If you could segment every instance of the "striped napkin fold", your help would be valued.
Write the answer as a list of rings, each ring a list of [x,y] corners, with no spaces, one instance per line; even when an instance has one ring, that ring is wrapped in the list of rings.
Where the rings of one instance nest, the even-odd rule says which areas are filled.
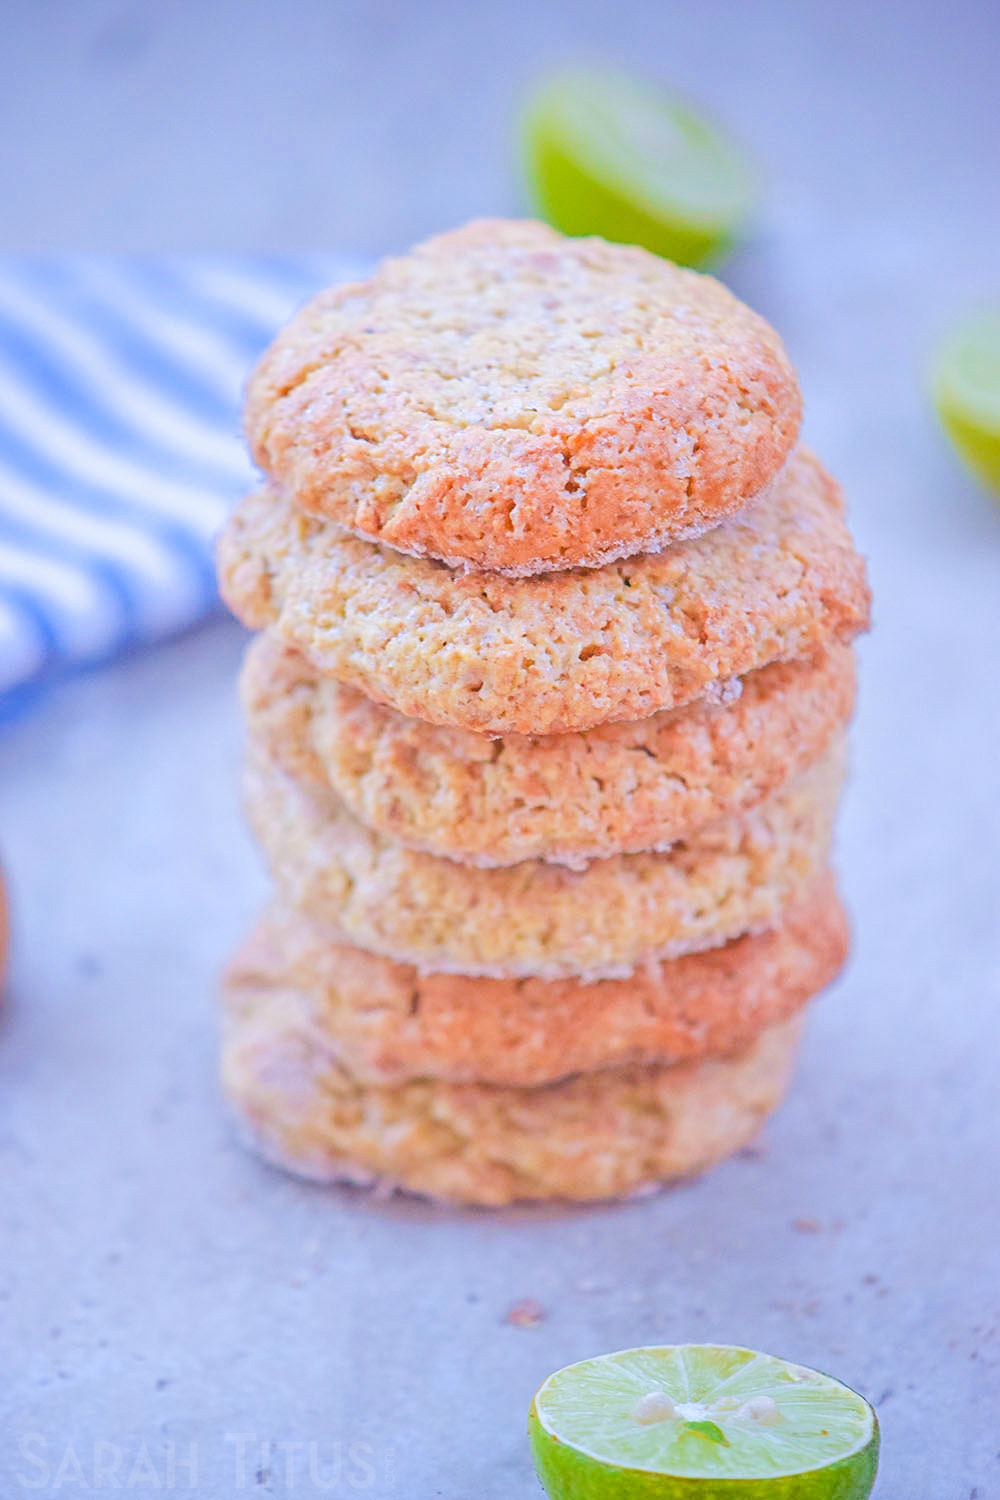
[[[291,257],[30,257],[0,259],[0,716],[17,710],[39,685],[77,666],[106,660],[123,649],[170,635],[218,607],[211,546],[230,506],[255,480],[240,437],[239,410],[244,382],[252,363],[297,305],[322,286],[364,274],[366,266],[342,257],[312,255]]]

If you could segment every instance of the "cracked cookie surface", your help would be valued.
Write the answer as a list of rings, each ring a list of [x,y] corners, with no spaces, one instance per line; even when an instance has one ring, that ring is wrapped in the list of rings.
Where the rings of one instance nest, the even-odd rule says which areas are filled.
[[[411,717],[488,734],[544,734],[585,729],[610,721],[642,719],[709,694],[724,695],[730,678],[856,635],[868,625],[869,597],[864,567],[844,523],[841,491],[810,453],[799,449],[767,496],[703,535],[662,552],[596,568],[523,579],[460,572],[358,538],[266,492],[250,496],[236,510],[221,535],[218,554],[221,589],[232,610],[252,630],[272,625],[322,672]]]
[[[229,965],[223,988],[231,1005],[251,1004],[254,996],[289,988],[309,996],[317,1022],[352,1073],[366,1085],[396,1084],[419,1077],[517,1087],[540,1086],[580,1072],[628,1063],[667,1064],[730,1053],[749,1045],[761,1030],[792,1015],[836,976],[847,953],[847,923],[830,875],[826,872],[802,903],[781,914],[774,927],[715,948],[649,966],[625,980],[500,980],[425,973],[338,941],[327,929],[279,906],[268,911]]]
[[[369,281],[332,288],[306,304],[265,354],[249,384],[244,422],[254,460],[302,507],[404,551],[478,569],[524,574],[598,564],[701,532],[766,488],[779,470],[799,431],[800,399],[796,378],[776,332],[718,282],[636,248],[593,239],[570,239],[531,221],[481,221],[429,240],[406,256],[384,262]]]
[[[719,945],[746,932],[770,927],[788,904],[803,899],[827,863],[832,823],[843,775],[843,747],[839,740],[820,762],[750,812],[718,823],[662,853],[640,853],[595,860],[580,872],[537,860],[488,870],[409,850],[359,824],[332,792],[298,782],[255,749],[247,769],[245,806],[284,903],[361,947],[431,971],[510,978],[623,978],[647,962]]]
[[[240,687],[251,738],[296,777],[332,787],[358,821],[413,848],[476,865],[495,866],[539,858],[576,867],[594,857],[661,848],[728,814],[753,806],[819,758],[851,715],[856,667],[850,647],[836,645],[803,660],[773,664],[734,682],[728,703],[699,702],[636,722],[620,722],[577,733],[496,738],[431,725],[375,703],[356,690],[315,672],[303,654],[266,630],[247,650]]]
[[[344,1064],[309,995],[289,987],[231,997],[223,1015],[222,1087],[250,1144],[268,1160],[308,1179],[405,1189],[443,1201],[498,1206],[520,1201],[555,1199],[594,1201],[626,1196],[705,1169],[751,1139],[784,1097],[794,1064],[800,1028],[798,1015],[762,1032],[746,1050],[732,1056],[667,1066],[629,1065],[576,1076],[544,1088],[524,1089],[418,1080],[395,1087],[366,1087]]]

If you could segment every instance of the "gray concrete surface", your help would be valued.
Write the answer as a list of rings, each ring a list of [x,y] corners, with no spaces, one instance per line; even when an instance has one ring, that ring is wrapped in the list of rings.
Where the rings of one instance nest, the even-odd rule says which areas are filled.
[[[526,66],[573,45],[641,58],[717,104],[771,164],[771,205],[756,242],[731,268],[734,284],[778,321],[803,372],[810,438],[845,481],[877,593],[839,859],[857,930],[849,974],[816,1008],[795,1093],[754,1153],[672,1194],[605,1211],[459,1214],[299,1185],[249,1159],[233,1142],[215,1095],[212,978],[265,889],[235,806],[238,723],[231,690],[242,639],[224,622],[61,688],[0,737],[0,840],[12,887],[17,941],[8,1010],[0,1038],[0,1495],[156,1486],[205,1495],[334,1491],[491,1500],[536,1493],[522,1431],[530,1394],[550,1368],[604,1348],[668,1339],[741,1340],[833,1370],[876,1400],[885,1438],[880,1500],[993,1500],[1000,1495],[1000,1221],[997,1085],[1000,1002],[998,831],[1000,513],[957,469],[927,413],[921,375],[932,340],[959,307],[998,284],[994,12],[985,6],[609,5],[418,6],[38,4],[3,6],[0,248],[323,245],[378,249],[473,211],[507,207],[506,106]],[[547,1310],[535,1329],[506,1324],[506,1310],[527,1295]]]
[[[694,95],[738,133],[757,156],[771,188],[771,209],[811,213],[832,226],[867,218],[912,224],[949,217],[957,240],[997,221],[997,16],[995,0],[839,0],[534,0],[409,0],[0,0],[0,250],[47,248],[132,250],[338,248],[379,254],[470,215],[508,210],[517,204],[511,119],[517,99],[537,72],[569,58],[595,58],[640,68]]]

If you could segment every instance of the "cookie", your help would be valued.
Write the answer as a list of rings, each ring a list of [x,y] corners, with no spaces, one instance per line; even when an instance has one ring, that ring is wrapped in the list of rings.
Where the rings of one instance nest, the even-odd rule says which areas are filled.
[[[480,569],[523,575],[607,562],[701,532],[763,490],[777,473],[799,430],[800,400],[796,377],[775,331],[718,282],[636,248],[590,239],[567,239],[539,223],[486,221],[431,239],[407,256],[383,263],[371,280],[326,290],[299,312],[262,360],[249,385],[244,422],[253,458],[302,507],[406,552]]]
[[[233,960],[223,982],[229,1004],[239,1009],[274,991],[293,990],[308,996],[317,1021],[346,1067],[363,1085],[393,1085],[421,1077],[515,1087],[543,1086],[576,1073],[636,1062],[669,1064],[731,1053],[750,1045],[758,1032],[790,1016],[834,978],[847,956],[847,923],[830,875],[825,873],[803,903],[781,916],[774,928],[719,947],[650,966],[627,979],[586,984],[575,980],[498,980],[439,974],[421,975],[416,969],[337,942],[326,929],[277,907],[268,913]]]
[[[582,1074],[536,1090],[420,1080],[393,1087],[367,1087],[344,1065],[311,996],[289,987],[230,994],[223,1025],[222,1087],[249,1141],[269,1160],[309,1179],[402,1188],[443,1201],[498,1206],[521,1200],[562,1199],[592,1201],[622,1197],[703,1170],[751,1139],[784,1096],[794,1062],[800,1026],[798,1015],[764,1031],[746,1050],[731,1057],[667,1066],[632,1065]]]
[[[752,806],[817,760],[852,713],[855,671],[851,648],[836,645],[802,660],[771,665],[734,682],[729,703],[699,702],[634,723],[616,723],[577,733],[492,739],[467,731],[442,729],[376,704],[354,689],[317,674],[300,652],[266,631],[248,649],[240,683],[251,738],[295,776],[330,786],[361,823],[412,848],[487,867],[541,858],[576,867],[597,856],[662,848],[727,815]]]
[[[707,695],[724,696],[732,677],[851,638],[867,625],[869,600],[864,567],[845,528],[840,490],[811,455],[799,450],[765,498],[704,535],[660,553],[598,568],[519,580],[452,571],[437,562],[409,557],[355,537],[265,492],[242,502],[224,530],[219,549],[220,582],[225,599],[250,629],[274,625],[281,638],[303,650],[316,669],[411,717],[492,735],[549,733],[587,729],[608,721],[641,719]]]
[[[507,978],[624,978],[646,962],[719,945],[741,934],[771,926],[784,908],[802,899],[826,865],[833,818],[842,777],[843,748],[839,742],[817,765],[749,813],[719,823],[663,853],[641,853],[595,860],[580,872],[537,860],[495,869],[476,868],[407,849],[359,824],[332,792],[298,782],[256,750],[247,769],[246,802],[249,819],[286,905],[339,933],[342,940],[426,970]]]

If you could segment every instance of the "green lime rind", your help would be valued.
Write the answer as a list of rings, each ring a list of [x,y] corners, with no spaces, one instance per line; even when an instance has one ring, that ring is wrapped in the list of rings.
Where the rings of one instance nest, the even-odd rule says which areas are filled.
[[[974,476],[987,487],[1000,494],[1000,310],[982,313],[963,322],[953,333],[938,355],[933,380],[933,397],[941,422],[960,456]]]
[[[717,261],[735,242],[748,219],[752,197],[752,174],[742,156],[725,136],[685,104],[647,84],[619,74],[591,69],[560,73],[542,83],[529,98],[523,116],[523,157],[528,188],[540,215],[568,235],[599,235],[612,241],[637,244],[684,265],[701,266]]]
[[[814,1473],[756,1480],[699,1478],[692,1476],[667,1476],[603,1464],[568,1448],[559,1457],[554,1454],[552,1441],[541,1434],[534,1413],[529,1435],[534,1463],[540,1482],[552,1500],[866,1500],[874,1485],[878,1463],[879,1439],[877,1428],[865,1450]]]
[[[536,1394],[529,1417],[529,1438],[538,1476],[553,1500],[822,1500],[863,1500],[874,1484],[879,1452],[879,1429],[873,1410],[859,1395],[829,1376],[739,1347],[688,1345],[623,1351],[570,1366],[550,1377]],[[676,1407],[668,1416],[636,1420],[636,1402],[665,1399]],[[747,1401],[770,1406],[771,1418],[752,1417],[743,1407]]]

